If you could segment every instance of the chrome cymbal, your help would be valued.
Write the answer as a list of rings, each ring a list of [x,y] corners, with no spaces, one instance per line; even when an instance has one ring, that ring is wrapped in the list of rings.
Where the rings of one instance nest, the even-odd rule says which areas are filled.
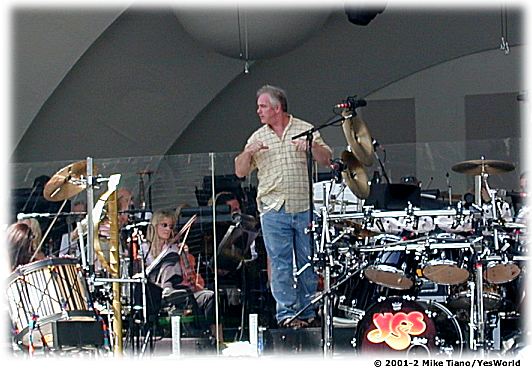
[[[342,124],[344,135],[355,157],[365,166],[371,166],[373,163],[374,150],[371,136],[365,123],[358,115],[347,119]],[[350,111],[343,111],[342,114],[344,117],[350,114]]]
[[[61,169],[55,174],[52,177],[47,183],[44,188],[43,195],[46,200],[51,201],[61,201],[75,196],[86,188],[86,160],[73,163]],[[96,175],[96,167],[93,165],[93,175]]]
[[[452,170],[456,172],[461,173],[468,175],[495,174],[510,172],[515,169],[515,165],[509,162],[504,161],[500,160],[491,160],[482,159],[478,160],[469,160],[458,163],[452,166]]]
[[[361,199],[366,199],[369,195],[370,190],[368,182],[368,177],[365,171],[363,166],[353,153],[344,150],[341,155],[342,160],[346,167],[346,169],[342,172],[342,176],[344,180],[349,188],[355,195]]]

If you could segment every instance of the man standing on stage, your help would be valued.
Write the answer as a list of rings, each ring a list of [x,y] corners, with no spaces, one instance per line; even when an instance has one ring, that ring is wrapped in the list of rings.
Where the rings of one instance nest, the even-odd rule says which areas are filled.
[[[304,139],[291,140],[292,137],[308,130],[314,126],[287,113],[287,100],[285,92],[277,87],[267,85],[257,90],[257,113],[263,125],[250,136],[244,149],[235,159],[235,172],[237,176],[244,177],[254,170],[258,169],[258,184],[257,203],[261,216],[262,231],[271,269],[271,290],[277,304],[276,318],[280,327],[304,327],[315,322],[315,311],[312,305],[297,318],[288,323],[298,311],[310,303],[317,286],[317,277],[312,267],[306,269],[297,278],[297,284],[294,284],[293,261],[296,261],[298,271],[310,261],[312,250],[309,236],[305,231],[309,222],[309,186],[306,153],[308,142]],[[320,164],[326,166],[330,164],[332,152],[317,131],[313,133],[312,156]]]

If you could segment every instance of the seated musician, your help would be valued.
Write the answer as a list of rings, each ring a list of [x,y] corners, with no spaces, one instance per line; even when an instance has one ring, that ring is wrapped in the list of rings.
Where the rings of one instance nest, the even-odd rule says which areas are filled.
[[[61,238],[60,250],[59,251],[59,256],[70,255],[75,256],[79,256],[80,252],[79,247],[79,239],[77,227],[76,222],[81,221],[85,217],[81,214],[86,212],[87,210],[85,202],[81,201],[77,201],[72,207],[71,212],[77,213],[72,217],[68,216],[67,221],[69,229],[73,229],[71,233],[64,233]]]
[[[98,228],[99,248],[101,252],[96,250],[96,257],[95,261],[96,269],[99,270],[103,269],[101,261],[102,258],[110,262],[110,252],[111,246],[110,241],[111,225],[109,220],[106,215],[100,222]],[[131,215],[130,210],[135,207],[133,193],[128,189],[122,187],[116,190],[118,217],[118,228],[120,229],[128,224]],[[123,240],[120,237],[119,242],[119,253],[124,256],[127,255],[127,249]]]
[[[35,257],[33,258],[36,249],[33,245],[34,236],[32,232],[31,227],[26,224],[21,222],[17,222],[9,226],[6,232],[9,249],[10,262],[11,270],[15,270],[18,266],[27,264],[33,261],[43,259],[44,255],[41,253],[37,253]]]
[[[204,322],[210,325],[211,332],[214,333],[214,292],[205,288],[203,279],[196,269],[194,257],[188,253],[188,246],[175,239],[174,230],[176,220],[174,212],[159,210],[153,214],[147,233],[148,242],[141,245],[149,280],[163,289],[162,294],[163,301],[170,305],[174,302],[181,302],[186,298],[192,300],[192,308],[195,314],[200,316]],[[219,341],[221,341],[221,335],[221,329]]]
[[[31,218],[27,219],[21,220],[21,222],[27,224],[31,229],[33,235],[33,239],[32,242],[34,250],[38,247],[41,242],[42,236],[42,230],[39,221],[35,218]],[[43,255],[42,251],[39,252]]]

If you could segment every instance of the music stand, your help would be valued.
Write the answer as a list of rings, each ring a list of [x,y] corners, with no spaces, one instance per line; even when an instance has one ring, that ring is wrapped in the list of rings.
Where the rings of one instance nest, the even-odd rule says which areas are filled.
[[[241,269],[241,291],[243,294],[241,303],[242,307],[241,322],[240,326],[241,330],[240,334],[240,338],[242,337],[244,328],[245,312],[247,304],[247,295],[246,272],[245,267],[247,263],[256,259],[257,255],[251,251],[251,247],[260,232],[254,229],[250,230],[239,223],[235,225],[230,225],[218,247],[217,257],[218,261],[217,266],[225,270],[229,270],[231,276],[231,272],[235,272]],[[236,248],[233,245],[244,238],[241,243],[242,249]],[[247,260],[246,256],[251,256]]]
[[[234,264],[238,264],[234,270],[238,270],[242,265],[242,264],[253,260],[253,256],[249,259],[244,258],[249,252],[252,244],[260,232],[256,230],[248,230],[239,225],[230,225],[219,245],[218,249],[217,258],[228,258]],[[239,256],[234,253],[233,246],[240,238],[246,238],[240,255]],[[233,253],[227,253],[230,249]]]

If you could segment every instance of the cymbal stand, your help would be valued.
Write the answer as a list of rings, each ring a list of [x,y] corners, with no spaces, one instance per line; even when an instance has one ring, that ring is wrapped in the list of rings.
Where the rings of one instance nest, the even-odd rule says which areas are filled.
[[[68,199],[65,199],[61,205],[59,210],[58,211],[55,215],[47,229],[35,251],[32,256],[30,260],[31,263],[35,258],[39,251],[41,250],[42,246],[47,239],[48,233],[52,230],[53,226],[57,220],[63,209]]]
[[[452,186],[450,182],[450,176],[448,172],[446,175],[446,180],[448,192],[449,206],[452,206]]]
[[[153,352],[154,345],[153,338],[155,333],[156,323],[155,321],[150,327],[150,320],[148,316],[147,307],[147,284],[148,278],[146,273],[144,252],[141,246],[140,242],[138,251],[139,255],[141,271],[142,278],[141,280],[142,296],[143,314],[145,330],[144,329],[145,336],[143,345],[141,351],[140,357],[143,357],[148,343],[150,344],[150,351]],[[142,232],[138,229],[139,240],[142,241]]]
[[[377,148],[380,146],[374,142],[374,155],[378,162],[380,166],[382,174],[386,180],[389,185],[391,183],[387,173],[384,166],[383,162],[377,152]]]
[[[484,314],[483,287],[483,271],[482,260],[485,253],[483,247],[482,238],[478,238],[473,243],[479,243],[471,246],[474,254],[473,260],[474,262],[474,281],[470,282],[469,285],[471,297],[470,314],[470,331],[469,335],[470,341],[470,349],[474,351],[480,350],[481,356],[484,356],[486,341],[485,334],[486,324]]]
[[[79,235],[78,239],[78,243],[80,248],[80,256],[82,264],[82,268],[85,270],[87,266],[86,254],[85,241],[83,235]],[[78,232],[81,233],[82,228],[82,224],[80,220],[76,222]]]
[[[330,294],[325,294],[323,297],[323,316],[322,325],[323,343],[322,341],[323,349],[323,354],[325,358],[332,358],[333,352],[333,324],[332,301]],[[323,207],[322,209],[322,226],[321,239],[319,245],[319,251],[324,259],[322,266],[323,267],[324,283],[324,292],[331,292],[330,280],[331,274],[331,263],[326,263],[325,258],[332,255],[331,250],[330,236],[328,224],[327,212],[327,208]]]
[[[477,336],[476,349],[479,349],[482,357],[484,356],[485,348],[485,323],[483,301],[483,269],[481,261],[477,261],[475,265],[476,303],[475,322],[476,320]]]

